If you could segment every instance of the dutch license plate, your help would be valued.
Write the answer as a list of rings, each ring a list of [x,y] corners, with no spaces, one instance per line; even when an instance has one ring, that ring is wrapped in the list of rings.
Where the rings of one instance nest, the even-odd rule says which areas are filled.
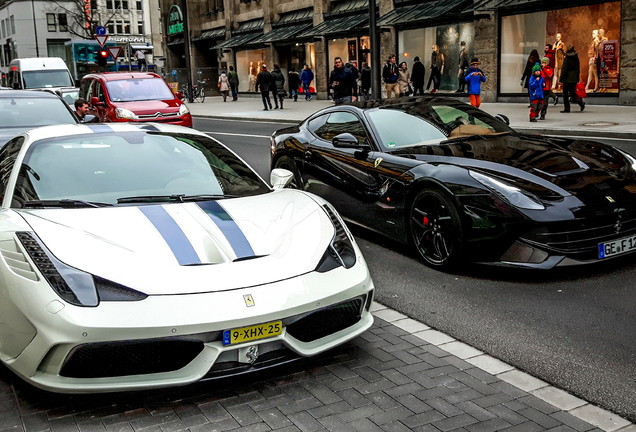
[[[229,345],[276,336],[281,334],[283,329],[282,321],[275,321],[256,325],[238,328],[224,331],[223,334],[223,345]]]
[[[599,258],[605,258],[616,255],[636,250],[636,236],[627,237],[613,241],[604,243],[599,243],[598,250]]]

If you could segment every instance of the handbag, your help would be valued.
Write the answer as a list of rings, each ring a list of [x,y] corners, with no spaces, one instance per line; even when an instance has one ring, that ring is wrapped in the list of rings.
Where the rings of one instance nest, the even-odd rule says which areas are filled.
[[[585,84],[581,81],[580,81],[576,84],[575,89],[575,93],[578,98],[586,98],[587,96],[585,89]]]
[[[288,96],[287,91],[283,89],[284,90],[281,90],[277,92],[278,96],[284,98]]]

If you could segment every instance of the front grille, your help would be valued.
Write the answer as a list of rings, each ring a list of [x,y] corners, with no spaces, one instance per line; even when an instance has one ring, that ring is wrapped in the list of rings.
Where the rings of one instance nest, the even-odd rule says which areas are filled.
[[[157,121],[161,121],[161,119],[170,119],[175,117],[179,117],[180,114],[178,112],[175,112],[171,113],[159,113],[140,115],[136,116],[140,119],[156,119]]]
[[[542,245],[555,252],[582,259],[591,259],[598,258],[598,244],[636,234],[636,214],[624,212],[620,214],[610,214],[594,216],[546,225],[540,229],[526,234],[522,238],[530,243]]]
[[[203,350],[203,342],[194,340],[165,339],[108,342],[79,345],[71,350],[64,362],[60,372],[61,376],[73,378],[90,378],[109,377],[157,373],[177,370],[187,365]]]
[[[310,342],[329,335],[335,332],[342,330],[355,324],[360,321],[363,303],[363,298],[357,298],[348,301],[330,306],[304,315],[296,321],[290,324],[286,324],[287,328],[287,333],[302,342]]]

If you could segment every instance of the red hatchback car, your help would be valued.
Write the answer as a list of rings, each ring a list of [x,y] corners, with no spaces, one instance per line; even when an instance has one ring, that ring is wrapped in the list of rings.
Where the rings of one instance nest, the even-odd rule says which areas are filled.
[[[89,102],[91,112],[102,122],[160,122],[192,127],[192,117],[188,108],[170,89],[162,77],[154,73],[121,72],[89,74],[85,76],[81,80],[79,96]]]

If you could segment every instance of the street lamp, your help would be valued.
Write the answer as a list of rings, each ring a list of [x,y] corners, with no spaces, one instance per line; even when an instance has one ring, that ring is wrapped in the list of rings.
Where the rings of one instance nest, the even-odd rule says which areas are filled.
[[[39,49],[38,38],[36,20],[34,1],[35,0],[31,0],[32,6],[33,23],[34,29],[35,44],[36,52],[36,57],[39,57]]]

